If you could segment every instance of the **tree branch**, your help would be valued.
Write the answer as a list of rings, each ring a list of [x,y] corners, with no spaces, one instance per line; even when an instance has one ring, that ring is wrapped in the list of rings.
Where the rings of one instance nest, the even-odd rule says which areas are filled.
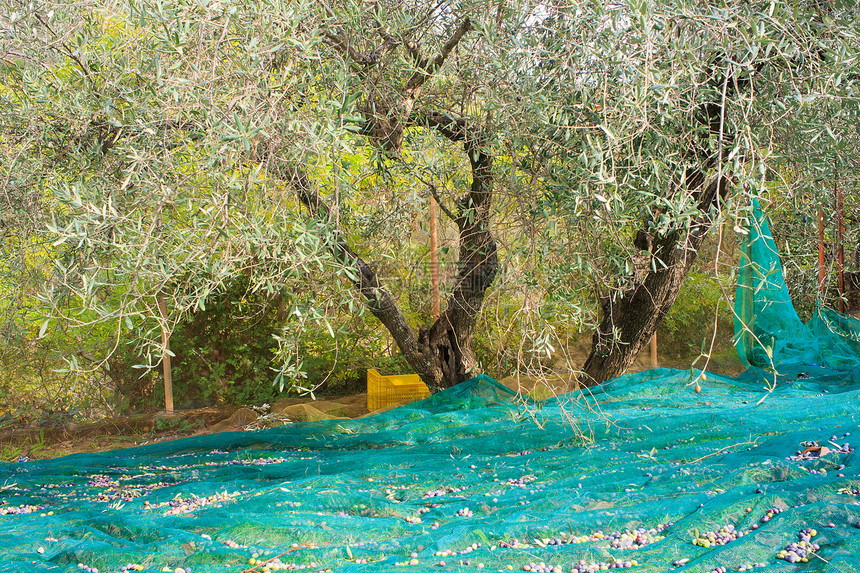
[[[92,79],[90,75],[89,71],[80,59],[68,46],[65,42],[60,41],[60,44],[65,51],[57,50],[52,45],[51,48],[65,55],[75,61],[85,75],[86,79],[92,83]],[[40,14],[34,13],[35,18],[55,37],[57,37],[56,33]],[[96,94],[100,96],[99,92],[96,89]]]
[[[492,191],[491,181],[492,177],[492,156],[487,153],[486,146],[487,138],[483,131],[463,118],[453,117],[444,113],[434,111],[416,115],[405,125],[424,126],[435,130],[451,141],[463,143],[464,149],[472,167],[473,179],[470,190],[461,198],[457,202],[461,209],[474,209],[485,203]],[[462,214],[457,219],[462,219]]]
[[[340,263],[355,270],[355,276],[350,279],[365,299],[368,309],[388,330],[410,363],[417,361],[421,353],[416,335],[390,294],[383,286],[376,273],[352,248],[344,239],[339,229],[334,228],[331,234],[326,238],[327,248]],[[317,220],[331,223],[331,209],[312,185],[306,173],[298,168],[290,166],[281,166],[282,176],[296,192],[300,201]]]
[[[323,30],[322,32],[328,43],[343,55],[357,64],[364,63],[365,58],[346,40],[340,36],[333,33],[327,30]]]
[[[432,74],[439,70],[452,50],[456,47],[464,35],[473,28],[469,19],[466,18],[444,45],[439,54],[431,62],[420,55],[420,50],[415,42],[408,41],[404,44],[416,60],[417,69],[406,83],[399,101],[396,105],[391,105],[381,99],[364,101],[361,108],[369,127],[362,132],[373,137],[384,150],[394,155],[398,154],[403,142],[404,132],[404,119],[410,116],[421,93],[422,87]],[[389,51],[399,44],[392,44],[390,36],[378,50]],[[374,63],[379,60],[379,55],[375,52],[372,60],[366,63]]]
[[[389,34],[379,25],[377,31],[383,41],[381,45],[371,52],[365,55],[354,48],[348,38],[343,37],[328,30],[322,30],[325,39],[339,52],[355,64],[365,67],[377,64],[387,53],[399,46],[401,42],[395,37]]]
[[[441,197],[438,195],[438,191],[435,185],[418,174],[413,174],[416,178],[427,186],[431,194],[435,199],[440,208],[446,216],[450,218],[452,221],[456,221],[456,216],[446,207],[442,201]]]
[[[492,156],[488,151],[487,138],[479,125],[439,112],[415,113],[414,109],[425,82],[440,69],[468,31],[473,29],[470,19],[464,19],[431,61],[423,56],[418,45],[401,35],[399,39],[377,26],[384,43],[365,59],[357,53],[344,38],[330,32],[323,32],[328,43],[354,63],[364,64],[357,72],[366,81],[369,66],[378,62],[382,55],[403,44],[415,61],[415,69],[401,91],[389,98],[380,96],[367,98],[358,106],[365,120],[360,133],[372,139],[377,146],[394,155],[398,154],[402,146],[406,127],[411,126],[434,130],[451,141],[461,143],[471,166],[472,182],[469,190],[456,200],[456,209],[450,210],[439,201],[440,207],[457,225],[459,232],[458,276],[449,298],[445,312],[434,322],[429,331],[422,331],[417,338],[387,291],[381,287],[377,276],[343,240],[337,230],[329,239],[329,249],[342,264],[357,269],[358,275],[353,281],[365,299],[370,310],[388,329],[409,363],[433,389],[437,389],[469,378],[477,362],[471,347],[476,320],[487,291],[498,272],[499,265],[496,242],[490,230],[490,207],[493,189]],[[291,166],[290,182],[302,202],[316,217],[329,219],[330,212],[301,171]],[[435,186],[428,184],[432,194],[439,200]]]
[[[443,203],[441,198],[438,194],[436,187],[432,183],[428,183],[428,186],[432,195],[436,201],[437,204],[446,216],[453,221],[456,221],[456,217]]]
[[[415,62],[418,68],[423,69],[427,66],[427,61],[421,52],[420,47],[416,42],[410,40],[404,43],[405,46]]]
[[[410,53],[416,61],[418,69],[407,82],[405,90],[407,98],[413,90],[419,90],[430,76],[440,69],[451,52],[459,43],[465,34],[473,29],[470,19],[466,18],[455,31],[451,37],[443,46],[439,54],[431,61],[422,56],[418,45],[413,42],[407,42],[406,46]],[[415,97],[417,100],[417,93]]]
[[[318,0],[319,3],[323,8],[326,13],[330,18],[334,18],[335,16],[334,12],[325,0]]]

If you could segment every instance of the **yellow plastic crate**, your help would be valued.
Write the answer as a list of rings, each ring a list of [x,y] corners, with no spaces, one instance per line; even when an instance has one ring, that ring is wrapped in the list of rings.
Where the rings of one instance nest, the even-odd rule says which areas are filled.
[[[417,374],[405,375],[382,376],[374,369],[367,369],[367,409],[372,411],[389,406],[413,402],[430,396],[429,390]]]

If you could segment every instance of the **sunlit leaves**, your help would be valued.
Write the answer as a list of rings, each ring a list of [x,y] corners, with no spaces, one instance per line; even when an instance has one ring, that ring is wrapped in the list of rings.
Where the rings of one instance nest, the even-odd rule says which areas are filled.
[[[332,12],[312,1],[48,3],[21,14],[9,25],[11,50],[0,75],[6,189],[22,205],[31,205],[32,223],[54,248],[56,280],[47,287],[46,299],[74,298],[78,307],[66,312],[71,323],[110,322],[123,332],[135,331],[157,362],[160,342],[152,321],[154,294],[169,292],[172,322],[199,309],[234,276],[248,276],[251,292],[284,295],[313,320],[288,327],[339,334],[362,307],[350,286],[356,271],[329,256],[332,238],[344,237],[390,281],[415,325],[427,321],[426,210],[431,188],[450,209],[473,183],[463,146],[418,128],[408,128],[398,157],[379,152],[365,132],[368,114],[391,114],[417,64],[402,44],[414,40],[432,57],[465,16],[474,24],[442,69],[425,84],[419,103],[423,108],[466,118],[484,130],[495,167],[492,225],[507,269],[494,294],[497,316],[528,326],[535,356],[559,346],[544,334],[587,328],[597,317],[596,297],[627,283],[635,233],[644,227],[658,236],[686,232],[699,214],[685,179],[704,163],[693,148],[716,155],[704,174],[732,173],[739,192],[761,193],[792,156],[791,181],[807,187],[857,167],[849,159],[857,134],[857,8],[840,2],[819,11],[811,3],[654,1],[551,3],[535,0],[329,2]],[[330,209],[329,220],[312,220],[300,209],[285,179],[288,165],[301,165]],[[442,264],[457,260],[454,223],[442,219]],[[702,105],[725,103],[717,130],[702,124]],[[742,198],[719,207],[733,224],[744,217]],[[293,353],[280,374],[288,378],[304,371]],[[326,31],[349,37],[346,51],[326,40]],[[402,45],[385,52],[386,36]],[[450,290],[454,268],[442,287]]]

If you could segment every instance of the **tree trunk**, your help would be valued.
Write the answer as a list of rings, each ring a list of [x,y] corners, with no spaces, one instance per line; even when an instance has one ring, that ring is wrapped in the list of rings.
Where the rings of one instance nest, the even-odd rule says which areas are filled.
[[[593,336],[591,352],[584,366],[580,382],[587,386],[597,385],[621,374],[631,366],[639,352],[647,345],[676,300],[681,287],[698,253],[699,248],[712,224],[710,209],[720,199],[726,196],[730,182],[723,177],[718,188],[717,181],[712,182],[702,194],[699,206],[703,214],[694,224],[687,235],[682,238],[677,231],[651,244],[651,251],[657,262],[657,270],[649,270],[640,281],[634,281],[630,287],[614,293],[603,302],[601,321]]]
[[[327,240],[329,250],[342,264],[355,268],[354,284],[364,297],[368,308],[389,331],[408,363],[433,392],[452,386],[475,375],[477,362],[472,347],[475,324],[487,291],[497,275],[499,266],[496,243],[490,229],[490,207],[492,195],[492,156],[484,153],[479,130],[472,131],[467,121],[432,114],[420,120],[426,125],[434,128],[453,140],[462,141],[472,164],[473,180],[470,190],[457,200],[457,215],[440,203],[440,207],[454,220],[459,229],[459,266],[457,279],[445,310],[427,331],[421,331],[418,336],[404,317],[395,300],[381,282],[374,269],[346,243],[343,233],[335,229]],[[291,166],[287,179],[306,208],[319,220],[331,221],[330,211],[304,172]]]
[[[413,365],[431,389],[442,389],[463,381],[477,374],[477,361],[473,351],[472,344],[477,315],[482,307],[484,298],[498,271],[498,260],[495,243],[489,232],[468,234],[461,231],[460,238],[461,263],[456,286],[448,302],[446,310],[434,323],[428,331],[420,333],[420,342],[426,370],[422,370],[419,365]]]
[[[490,230],[490,211],[493,188],[492,163],[494,158],[486,152],[486,137],[483,131],[465,120],[434,112],[412,118],[411,125],[422,125],[435,130],[450,140],[463,143],[464,151],[470,162],[472,177],[470,189],[456,201],[455,214],[439,203],[440,207],[457,225],[459,233],[459,256],[457,280],[444,312],[427,331],[419,334],[427,370],[416,369],[431,389],[446,388],[475,375],[477,363],[472,347],[472,342],[477,316],[482,307],[486,292],[497,275],[499,266],[496,242]]]
[[[669,190],[684,190],[694,194],[700,215],[686,228],[677,228],[661,236],[651,236],[647,225],[637,233],[635,247],[650,253],[647,269],[641,276],[633,275],[628,286],[613,291],[602,300],[602,317],[592,340],[592,348],[578,380],[586,386],[597,385],[623,373],[634,361],[639,352],[650,340],[676,300],[681,287],[713,222],[713,214],[729,190],[730,180],[720,172],[710,180],[705,173],[716,168],[727,154],[727,150],[735,135],[725,132],[724,112],[726,98],[751,85],[751,75],[740,77],[733,75],[731,66],[722,71],[725,62],[718,58],[706,72],[706,81],[720,100],[700,103],[691,119],[702,127],[700,136],[693,139],[686,155],[697,164],[670,184]],[[713,150],[710,143],[715,140],[717,149]]]
[[[417,43],[410,41],[404,43],[417,69],[400,92],[394,105],[381,97],[370,98],[360,105],[364,121],[360,130],[391,158],[399,157],[405,128],[412,127],[432,130],[453,142],[462,143],[464,154],[470,162],[472,181],[469,189],[448,208],[441,200],[432,184],[428,184],[440,210],[456,224],[459,234],[458,276],[445,310],[426,331],[415,332],[405,319],[395,300],[381,283],[373,268],[354,252],[331,217],[331,211],[304,172],[294,166],[287,166],[284,174],[301,201],[314,217],[335,226],[328,240],[328,248],[341,263],[356,270],[355,286],[363,294],[368,308],[389,331],[408,363],[434,393],[476,375],[477,362],[472,347],[475,324],[487,291],[498,272],[497,246],[490,229],[493,187],[492,156],[488,151],[487,137],[482,128],[462,118],[438,111],[415,111],[424,83],[440,68],[465,34],[473,29],[467,18],[456,29],[435,58],[424,57]],[[368,60],[355,53],[348,39],[327,30],[325,36],[333,48],[358,65],[360,77],[364,77],[379,58]],[[385,32],[380,32],[385,40],[381,51],[395,50],[401,44]]]

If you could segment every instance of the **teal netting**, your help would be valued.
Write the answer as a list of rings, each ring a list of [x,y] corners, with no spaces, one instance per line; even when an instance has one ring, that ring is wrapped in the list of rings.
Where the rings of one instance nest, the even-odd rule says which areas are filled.
[[[740,358],[745,364],[766,369],[789,363],[803,363],[845,368],[845,375],[853,376],[855,367],[860,366],[860,321],[828,309],[818,308],[809,323],[803,324],[795,311],[785,283],[779,255],[766,218],[761,211],[758,203],[754,203],[750,227],[742,245],[735,309],[736,347]]]
[[[758,297],[769,289],[741,286],[740,296],[753,292],[756,321],[749,330],[761,343],[745,355],[791,359],[753,367],[735,379],[709,375],[694,393],[690,372],[661,369],[615,378],[589,395],[571,394],[540,402],[525,402],[489,377],[479,377],[425,400],[363,419],[314,422],[255,432],[232,432],[95,455],[80,454],[52,460],[2,465],[0,568],[5,571],[177,571],[194,572],[297,570],[359,572],[406,570],[417,571],[591,571],[623,567],[635,572],[760,570],[765,571],[860,572],[860,465],[852,447],[858,427],[858,389],[852,364],[833,359],[833,344],[810,351],[815,342],[838,334],[835,322],[802,325],[788,303],[760,304]],[[781,284],[780,270],[756,254],[759,271],[773,286]],[[805,337],[799,346],[783,340],[786,335]],[[750,247],[757,244],[758,230],[752,229]],[[769,312],[785,313],[780,323]]]

